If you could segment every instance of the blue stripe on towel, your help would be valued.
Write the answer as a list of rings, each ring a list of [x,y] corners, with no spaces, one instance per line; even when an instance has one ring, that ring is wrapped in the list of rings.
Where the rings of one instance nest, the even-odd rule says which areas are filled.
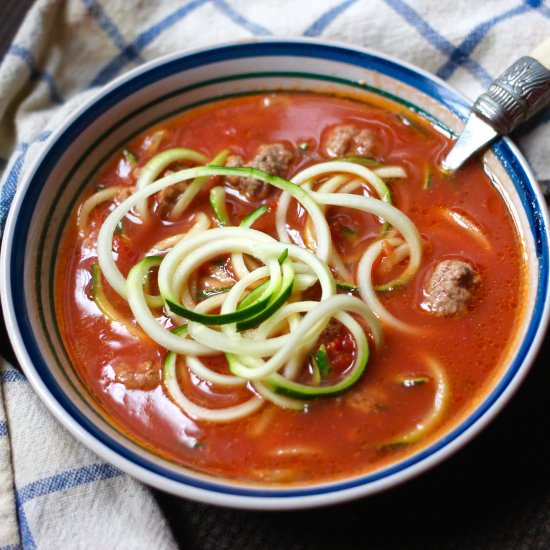
[[[26,154],[29,146],[26,143],[22,145],[21,152],[12,165],[0,192],[0,231],[3,226],[16,191],[17,183],[20,177]]]
[[[261,25],[251,21],[238,12],[224,0],[212,0],[213,4],[232,21],[256,36],[263,36],[272,35],[271,31]]]
[[[52,131],[43,131],[30,143],[23,142],[17,145],[15,150],[21,152],[12,165],[0,192],[0,230],[2,229],[15,194],[19,178],[20,178],[26,155],[30,145],[47,140]]]
[[[45,71],[39,68],[35,61],[33,54],[27,49],[17,45],[12,44],[6,53],[15,56],[23,60],[27,65],[30,71],[32,80],[43,80],[48,86],[51,99],[54,102],[60,104],[64,101],[56,86],[52,75]]]
[[[315,37],[320,35],[334,20],[337,17],[358,0],[345,0],[328,10],[316,19],[303,33],[304,36]]]
[[[467,35],[459,46],[454,51],[450,56],[447,62],[438,70],[436,74],[443,79],[447,79],[462,65],[469,60],[472,53],[495,25],[510,18],[524,13],[534,8],[529,4],[525,4],[509,10],[478,25]]]
[[[105,463],[98,463],[66,471],[59,474],[35,481],[28,484],[17,490],[17,496],[21,506],[32,499],[50,494],[97,481],[109,479],[124,475],[121,471],[109,464]]]
[[[122,52],[106,65],[96,76],[89,85],[90,87],[102,85],[114,78],[127,62],[135,60],[141,51],[158,37],[163,32],[184,18],[196,9],[205,4],[209,0],[194,0],[179,8],[148,29],[139,34],[134,42],[125,47]]]
[[[124,50],[127,46],[123,36],[119,29],[112,19],[108,16],[100,2],[97,0],[81,0],[89,12],[94,18],[102,29],[112,41],[120,50]],[[137,53],[136,57],[142,62],[144,61],[142,60]]]
[[[385,0],[386,4],[396,11],[404,20],[412,26],[429,42],[441,52],[451,57],[456,50],[455,46],[439,33],[430,25],[411,7],[403,0]],[[466,55],[463,64],[468,71],[479,81],[484,85],[488,85],[493,79],[486,70],[479,64]]]
[[[87,466],[70,470],[42,479],[30,483],[16,491],[16,501],[19,523],[21,539],[25,550],[33,550],[37,548],[25,512],[24,505],[33,499],[90,483],[115,478],[124,475],[121,471],[109,464],[105,463],[98,463]]]
[[[26,382],[26,378],[22,373],[15,369],[11,368],[3,372],[0,372],[0,383],[21,382]]]
[[[24,550],[34,550],[37,548],[30,527],[29,523],[27,519],[26,514],[18,495],[17,490],[15,496],[16,499],[17,513],[19,525],[19,529],[21,541],[23,546]]]

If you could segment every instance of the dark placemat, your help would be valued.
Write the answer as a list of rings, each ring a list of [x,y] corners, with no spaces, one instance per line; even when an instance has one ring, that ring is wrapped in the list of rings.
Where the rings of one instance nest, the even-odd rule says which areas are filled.
[[[433,470],[391,491],[343,505],[305,511],[273,512],[236,511],[196,503],[155,491],[159,503],[165,512],[182,550],[325,550],[407,550],[417,548],[431,550],[549,550],[550,543],[550,341],[547,337],[542,351],[528,378],[511,403],[493,424],[464,449]],[[0,60],[32,0],[0,0]],[[0,352],[11,357],[11,351],[2,322],[0,325]]]
[[[5,52],[9,46],[24,16],[34,0],[0,0],[0,60],[2,59]]]

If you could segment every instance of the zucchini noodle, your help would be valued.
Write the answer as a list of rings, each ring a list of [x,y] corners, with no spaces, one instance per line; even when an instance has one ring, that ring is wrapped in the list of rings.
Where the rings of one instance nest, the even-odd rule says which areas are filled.
[[[231,258],[232,266],[235,273],[240,280],[249,274],[249,270],[242,254],[238,253],[232,253]],[[257,220],[259,218],[268,211],[267,206],[263,205],[247,216],[241,221],[240,226],[250,228]]]
[[[176,202],[171,212],[171,217],[176,218],[180,216],[184,212],[187,207],[188,203],[187,198],[181,195]],[[229,153],[229,150],[223,150],[215,156],[209,164],[210,165],[223,165]],[[209,179],[207,176],[197,178],[193,183],[191,184],[200,189]]]
[[[416,273],[420,265],[422,253],[422,246],[420,236],[417,229],[409,218],[399,210],[392,205],[370,197],[365,197],[351,194],[333,193],[320,193],[312,192],[314,198],[319,204],[339,206],[343,206],[373,214],[382,218],[391,224],[394,228],[398,230],[409,247],[409,262],[406,268],[400,276],[380,287],[380,290],[389,290],[407,283]]]
[[[381,178],[385,179],[402,178],[406,178],[407,174],[405,170],[400,166],[385,166],[381,167],[372,169],[374,173]]]
[[[81,233],[85,231],[89,217],[93,209],[100,204],[112,200],[121,193],[125,192],[129,188],[121,186],[113,186],[98,191],[88,198],[81,206],[78,211],[77,220],[78,227]]]
[[[112,252],[112,241],[117,225],[128,213],[135,206],[142,200],[166,188],[190,179],[195,180],[185,191],[182,195],[186,209],[205,182],[197,183],[197,178],[204,176],[234,176],[259,179],[276,187],[287,191],[303,205],[313,219],[319,240],[317,254],[321,260],[327,261],[332,244],[329,227],[323,214],[317,203],[312,199],[311,195],[296,185],[283,179],[252,168],[227,168],[206,166],[182,170],[166,176],[137,191],[117,207],[107,218],[100,229],[97,248],[100,267],[105,277],[114,290],[123,297],[126,297],[126,280],[116,265]]]
[[[165,250],[173,248],[176,244],[184,238],[198,234],[208,229],[210,225],[210,221],[206,214],[199,212],[195,217],[194,225],[186,232],[168,237],[156,243],[150,250],[147,255],[154,255],[160,252],[164,252]]]
[[[391,446],[411,444],[416,442],[421,438],[436,428],[449,404],[450,394],[449,383],[443,367],[440,362],[431,356],[426,356],[425,361],[431,377],[436,387],[432,406],[431,410],[426,417],[422,420],[410,431],[397,438],[386,446]]]
[[[410,333],[418,330],[414,326],[404,323],[391,314],[381,303],[377,296],[375,288],[372,281],[372,272],[373,264],[382,252],[386,243],[392,246],[399,246],[403,242],[398,237],[391,239],[383,239],[376,242],[369,246],[367,250],[361,258],[358,269],[358,283],[359,293],[365,302],[381,321],[397,330]],[[399,249],[404,250],[408,253],[408,246],[407,249]]]
[[[218,409],[212,409],[199,406],[185,396],[181,389],[176,377],[176,354],[170,353],[166,359],[163,372],[164,378],[164,384],[169,394],[178,406],[193,418],[213,422],[229,422],[247,416],[256,411],[263,405],[263,400],[257,397],[253,397],[241,404],[230,407]]]
[[[353,162],[341,161],[332,161],[316,164],[303,170],[294,176],[291,180],[296,184],[301,185],[313,179],[330,174],[348,174],[357,176],[366,182],[374,189],[381,200],[392,203],[391,192],[383,180],[374,172],[365,166]]]
[[[489,251],[492,249],[491,243],[481,228],[472,220],[466,215],[451,209],[443,208],[442,212],[445,218],[446,218],[467,232],[484,248]]]
[[[422,249],[419,234],[411,220],[392,204],[391,192],[379,174],[394,178],[407,176],[400,166],[382,166],[372,170],[357,162],[341,161],[323,162],[304,169],[289,181],[252,168],[231,168],[216,165],[224,163],[229,151],[221,151],[209,165],[183,169],[158,178],[174,162],[206,163],[206,157],[195,151],[176,147],[155,155],[142,169],[134,193],[111,211],[100,228],[97,243],[98,264],[105,281],[127,302],[138,325],[148,337],[167,351],[163,372],[164,387],[175,404],[190,417],[207,422],[228,422],[241,419],[257,411],[266,401],[291,410],[305,411],[313,399],[339,394],[354,385],[366,369],[371,352],[369,342],[382,354],[383,344],[382,324],[407,332],[415,329],[392,316],[382,305],[375,293],[406,284],[419,269]],[[170,213],[173,219],[185,214],[205,185],[215,217],[216,228],[205,213],[198,212],[190,229],[157,242],[124,276],[118,267],[112,245],[116,227],[133,208],[145,220],[148,198],[171,186],[187,182]],[[332,205],[370,213],[393,227],[391,234],[368,245],[359,262],[356,283],[351,284],[352,273],[333,246],[325,210]],[[207,186],[213,176],[257,179],[281,190],[276,209],[277,239],[252,227],[269,209],[263,204],[243,219],[239,226],[230,226],[225,187],[217,180],[216,187]],[[249,391],[250,397],[238,405],[218,409],[199,406],[185,394],[185,381],[191,375],[213,385]],[[350,366],[343,372],[331,375],[324,343],[315,351],[329,322],[336,321],[355,344]],[[307,248],[291,243],[286,221],[291,198],[298,201],[307,214],[304,236]],[[390,270],[409,260],[397,278],[378,288],[372,284],[372,269],[387,243],[393,250],[386,260]],[[223,257],[218,277],[224,286],[212,292],[200,288],[200,267],[214,264]],[[116,198],[119,188],[111,188],[89,198],[80,209],[87,216],[95,204]],[[208,357],[224,355],[230,372],[221,373],[209,367]],[[157,269],[158,297],[146,294],[145,287],[153,269]],[[359,291],[360,297],[337,293],[337,285],[332,270],[345,281],[338,284]],[[304,298],[303,292],[312,288],[318,299]],[[353,193],[362,190],[375,193],[378,198]],[[178,376],[178,368],[188,371]]]
[[[358,176],[371,185],[376,191],[381,199],[391,203],[391,194],[384,181],[373,172],[364,166],[352,162],[342,161],[332,161],[328,162],[316,164],[300,172],[293,177],[291,181],[296,184],[311,189],[311,181],[322,176],[334,175],[325,184],[325,189],[328,194],[350,179],[342,175],[345,174]],[[291,197],[288,193],[283,192],[279,198],[276,215],[276,225],[278,237],[282,242],[290,242],[290,238],[287,230],[286,220]],[[316,220],[312,219],[312,223],[316,226]]]
[[[170,165],[175,162],[188,161],[193,163],[204,164],[207,160],[205,156],[193,150],[184,148],[173,148],[164,151],[156,155],[143,166],[136,184],[136,190],[141,190],[150,184]],[[136,203],[136,210],[144,220],[148,215],[147,202],[145,198]]]

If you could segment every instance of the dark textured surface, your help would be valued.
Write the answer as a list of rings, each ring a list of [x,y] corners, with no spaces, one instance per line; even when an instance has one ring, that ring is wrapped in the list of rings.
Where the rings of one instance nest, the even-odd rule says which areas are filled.
[[[511,403],[493,424],[464,449],[440,466],[416,479],[389,492],[337,507],[281,513],[234,511],[194,503],[157,492],[158,499],[170,522],[182,549],[189,550],[314,550],[318,549],[361,550],[405,550],[417,548],[428,550],[550,550],[550,342],[547,337],[543,351],[526,381]],[[0,59],[31,0],[0,0]],[[9,347],[3,326],[0,332],[0,353],[7,354]]]
[[[0,60],[3,56],[5,51],[9,46],[13,37],[17,30],[20,23],[29,7],[33,2],[33,0],[0,0]]]

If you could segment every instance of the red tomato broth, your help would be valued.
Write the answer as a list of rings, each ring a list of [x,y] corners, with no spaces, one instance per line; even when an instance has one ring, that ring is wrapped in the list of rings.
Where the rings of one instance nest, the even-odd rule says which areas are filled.
[[[269,404],[248,418],[223,425],[191,421],[169,398],[160,386],[148,391],[129,389],[114,380],[113,364],[152,361],[161,367],[167,353],[148,338],[140,340],[126,335],[106,321],[90,297],[90,266],[97,261],[93,243],[108,209],[98,206],[90,224],[90,234],[81,240],[76,229],[76,213],[71,217],[64,235],[57,273],[57,314],[65,345],[85,386],[117,427],[153,452],[193,469],[238,480],[269,483],[318,482],[375,469],[409,454],[447,431],[475,405],[498,375],[522,315],[521,304],[525,276],[521,261],[521,244],[505,202],[477,163],[469,164],[454,177],[441,176],[436,167],[451,141],[411,112],[404,121],[396,112],[403,109],[387,101],[381,107],[338,97],[310,94],[277,93],[250,96],[220,101],[184,113],[133,139],[126,148],[138,153],[140,167],[152,156],[143,153],[142,142],[157,128],[168,130],[160,150],[179,145],[197,150],[211,158],[224,148],[251,159],[260,144],[284,142],[296,153],[289,174],[327,158],[321,153],[327,130],[331,125],[352,123],[377,130],[379,138],[375,157],[386,165],[401,165],[407,170],[407,178],[390,182],[394,202],[416,225],[425,242],[422,265],[414,280],[402,288],[379,295],[385,306],[400,319],[423,328],[423,335],[407,335],[385,327],[384,349],[373,350],[364,375],[354,387],[338,397],[314,400],[306,412],[283,410]],[[441,258],[466,257],[478,270],[483,280],[466,314],[451,318],[436,318],[422,310],[423,287],[432,268]],[[125,274],[156,242],[191,227],[194,212],[203,211],[212,217],[207,191],[212,181],[178,221],[159,220],[155,215],[145,224],[135,218],[126,218],[123,229],[129,240],[117,237],[114,244],[119,268]],[[431,409],[435,390],[434,381],[409,389],[398,382],[400,377],[430,374],[424,358],[430,353],[444,365],[452,396],[443,420],[422,442],[401,448],[386,446],[420,422]],[[358,236],[354,244],[333,229],[333,238],[340,253],[358,256],[380,231],[380,223],[373,216],[331,206],[326,217],[337,228],[336,219],[351,223]],[[178,377],[191,398],[218,408],[245,400],[244,391],[228,396],[226,391],[180,371]],[[442,207],[461,210],[482,227],[492,246],[490,252],[439,213]],[[88,190],[90,195],[98,183],[107,186],[133,183],[118,153],[108,162]],[[246,202],[238,193],[228,190],[228,211],[235,225],[262,202]],[[274,235],[274,207],[279,191],[273,190],[266,201],[271,210],[253,227]],[[295,203],[288,216],[289,226],[301,231],[307,217],[301,207]],[[105,282],[105,292],[122,315],[132,318],[127,304]],[[224,362],[204,359],[209,366],[226,373]],[[432,173],[430,188],[423,188],[427,168]],[[303,141],[310,145],[306,152],[295,147]],[[301,455],[288,450],[293,448],[308,451]]]

